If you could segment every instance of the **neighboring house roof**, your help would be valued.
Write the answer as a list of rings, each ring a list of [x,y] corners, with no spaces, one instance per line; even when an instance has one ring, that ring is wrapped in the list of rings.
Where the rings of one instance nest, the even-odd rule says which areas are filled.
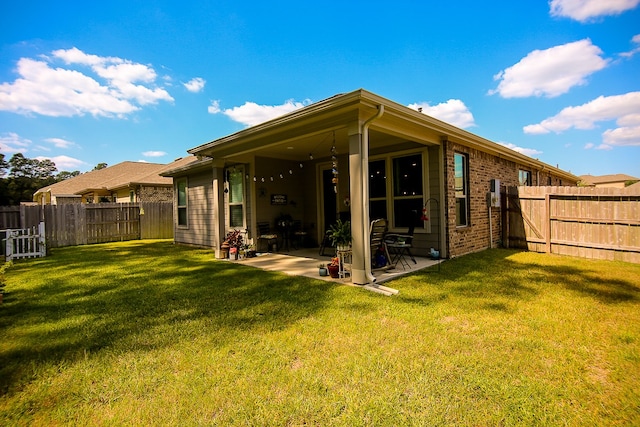
[[[587,174],[588,175],[579,175],[580,179],[585,183],[593,185],[605,184],[612,183],[616,183],[640,180],[639,178],[634,177],[624,174],[611,174],[607,175],[595,176]]]
[[[625,191],[632,194],[640,194],[640,181],[636,182],[636,183],[629,186],[625,187]]]
[[[165,170],[187,164],[197,160],[195,156],[188,156],[167,164],[126,161],[103,169],[88,172],[42,188],[34,192],[34,199],[40,194],[49,192],[54,196],[75,196],[94,191],[113,191],[120,188],[138,185],[172,187],[172,179],[159,175]]]
[[[397,144],[409,140],[430,144],[438,144],[444,137],[498,157],[510,160],[540,170],[550,171],[562,179],[577,182],[578,177],[568,172],[522,154],[496,143],[365,90],[360,89],[349,93],[337,95],[307,106],[282,116],[248,128],[188,150],[190,154],[214,158],[219,161],[230,160],[242,161],[242,157],[251,153],[265,157],[286,158],[297,161],[302,161],[309,158],[310,148],[321,146],[326,135],[326,129],[334,129],[334,140],[342,141],[343,146],[337,147],[339,152],[348,152],[349,148],[345,142],[349,140],[348,134],[350,130],[337,125],[347,123],[361,124],[376,115],[380,108],[384,107],[384,113],[371,125],[370,134],[376,133],[376,128],[386,129],[385,134],[379,133],[375,143],[381,146],[392,142]],[[372,142],[370,150],[377,149]],[[297,144],[289,143],[295,138]],[[388,132],[391,128],[396,132]]]

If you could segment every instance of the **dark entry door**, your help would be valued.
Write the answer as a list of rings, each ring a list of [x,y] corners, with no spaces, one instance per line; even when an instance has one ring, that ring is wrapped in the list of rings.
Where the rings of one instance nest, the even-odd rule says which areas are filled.
[[[334,185],[332,182],[333,174],[331,169],[322,170],[322,180],[323,202],[323,221],[325,230],[337,220],[337,196],[334,189]]]

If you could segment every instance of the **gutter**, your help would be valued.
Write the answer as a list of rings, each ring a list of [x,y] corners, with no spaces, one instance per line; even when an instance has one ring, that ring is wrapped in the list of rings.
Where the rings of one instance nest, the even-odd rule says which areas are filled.
[[[379,103],[377,114],[366,120],[361,129],[362,138],[361,145],[361,166],[362,192],[363,216],[366,221],[362,221],[363,233],[365,243],[364,248],[365,276],[369,283],[373,283],[377,280],[373,275],[371,269],[371,254],[370,233],[369,200],[369,135],[368,130],[371,123],[381,117],[384,113],[384,105]]]

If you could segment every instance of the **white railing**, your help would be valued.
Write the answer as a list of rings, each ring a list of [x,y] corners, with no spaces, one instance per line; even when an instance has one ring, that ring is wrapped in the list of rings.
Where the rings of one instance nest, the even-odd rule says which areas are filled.
[[[38,226],[26,229],[6,229],[6,252],[5,250],[6,261],[22,258],[27,258],[42,257],[46,256],[45,231],[45,227],[44,222],[40,222]]]

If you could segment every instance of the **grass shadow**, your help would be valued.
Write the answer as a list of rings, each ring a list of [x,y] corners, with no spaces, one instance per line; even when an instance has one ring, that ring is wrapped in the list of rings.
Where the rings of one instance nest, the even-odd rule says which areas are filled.
[[[282,329],[322,308],[334,286],[326,282],[265,271],[232,263],[213,260],[213,252],[174,245],[167,241],[154,241],[84,246],[54,250],[51,256],[42,259],[17,262],[7,274],[7,292],[1,309],[0,328],[6,337],[14,337],[12,344],[0,346],[0,392],[4,393],[19,378],[29,373],[24,368],[40,363],[59,363],[77,359],[87,353],[109,348],[119,352],[134,347],[155,348],[172,345],[181,334],[194,333],[194,339],[207,339],[209,333],[216,345],[224,345],[225,340],[240,332],[259,335],[267,331]],[[199,325],[197,329],[181,330],[181,325]]]

